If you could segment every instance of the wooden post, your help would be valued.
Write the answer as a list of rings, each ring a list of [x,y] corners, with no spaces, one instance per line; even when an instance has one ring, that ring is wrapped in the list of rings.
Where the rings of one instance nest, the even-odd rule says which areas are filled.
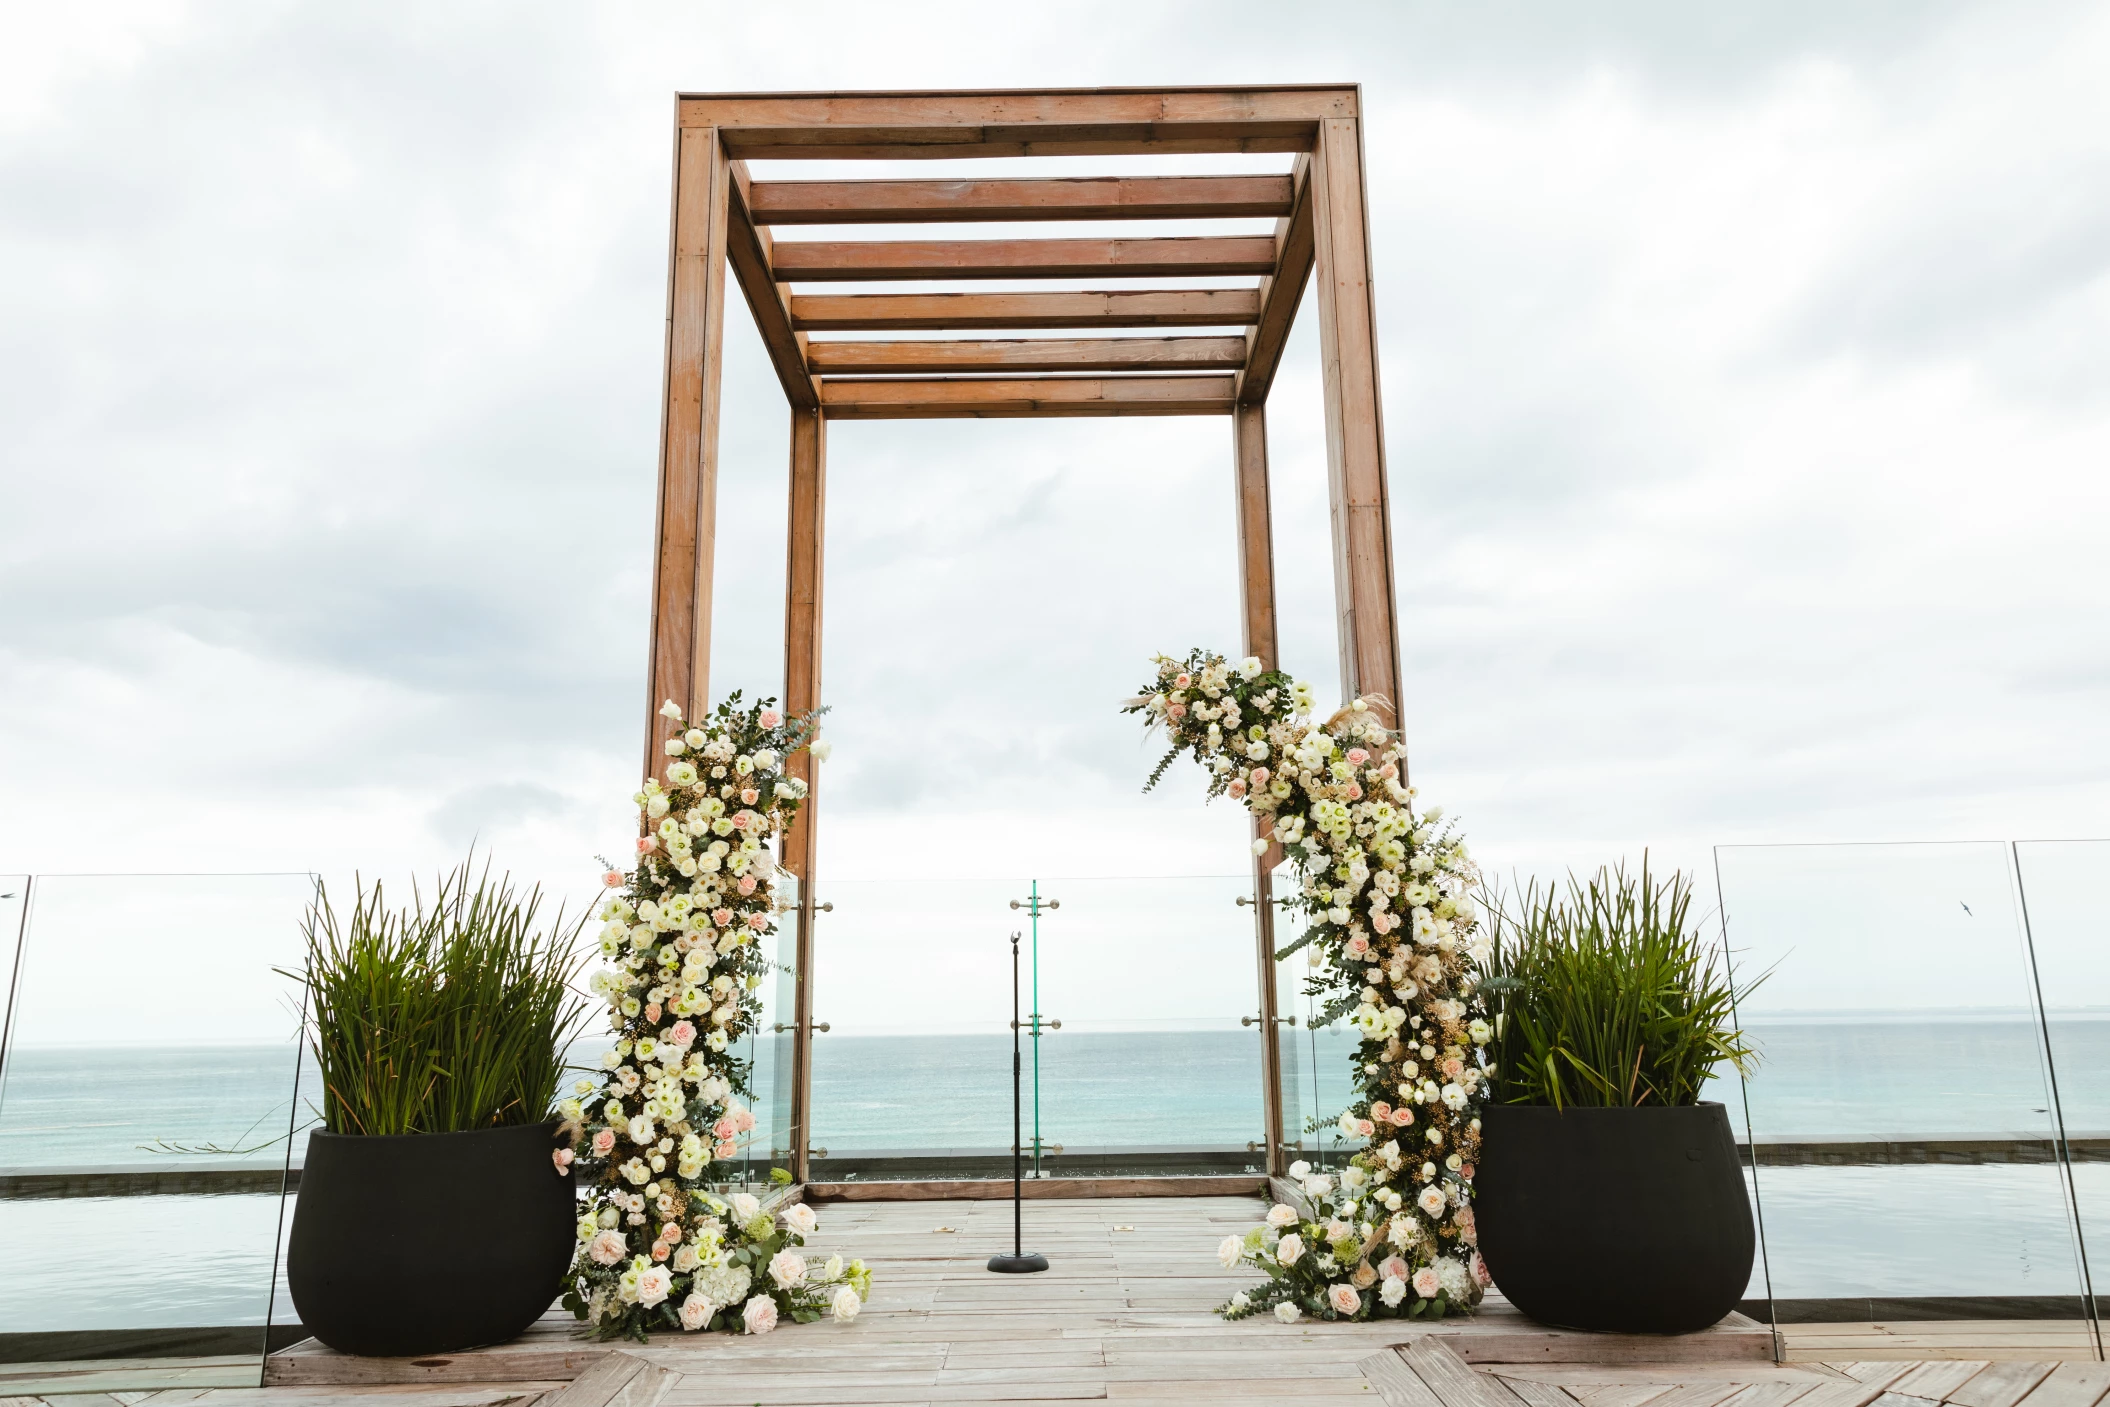
[[[1264,405],[1239,405],[1233,416],[1235,477],[1239,540],[1243,653],[1258,657],[1270,670],[1279,666],[1265,413]],[[1278,1015],[1271,873],[1281,857],[1280,847],[1271,845],[1266,853],[1253,856],[1253,896],[1262,1047],[1263,1114],[1268,1173],[1282,1174],[1286,1162],[1281,1094],[1282,1068]]]
[[[825,421],[819,407],[791,410],[785,637],[785,710],[788,717],[808,712],[820,704],[826,470]],[[812,1129],[812,1071],[817,767],[809,752],[796,753],[789,761],[789,771],[807,783],[809,792],[783,842],[783,865],[799,878],[795,957],[790,1145],[791,1171],[796,1182],[807,1182]]]
[[[717,130],[677,129],[672,241],[660,457],[644,773],[653,776],[664,763],[663,745],[676,729],[657,710],[671,698],[693,718],[709,707],[710,644],[729,172]]]
[[[1312,171],[1315,217],[1317,282],[1343,696],[1382,697],[1381,714],[1396,728],[1402,717],[1401,679],[1369,244],[1359,123],[1349,118],[1320,121]]]

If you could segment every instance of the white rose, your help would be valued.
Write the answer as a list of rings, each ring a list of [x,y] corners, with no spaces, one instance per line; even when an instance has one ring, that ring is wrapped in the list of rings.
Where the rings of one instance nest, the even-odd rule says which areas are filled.
[[[588,1246],[589,1255],[594,1262],[603,1266],[612,1266],[621,1261],[627,1253],[626,1239],[619,1230],[601,1230],[593,1239]]]
[[[662,1265],[655,1265],[646,1270],[639,1276],[637,1284],[637,1303],[648,1308],[664,1301],[671,1290],[672,1272]]]
[[[1440,1216],[1446,1206],[1446,1200],[1443,1192],[1437,1187],[1432,1185],[1423,1189],[1416,1200],[1418,1207],[1427,1215],[1434,1217]]]
[[[861,1309],[862,1301],[853,1287],[845,1285],[837,1289],[831,1299],[830,1306],[833,1316],[838,1322],[849,1323],[856,1318]]]
[[[681,709],[673,700],[667,699],[658,710],[661,716],[675,720],[680,720],[684,714]]]
[[[760,1209],[759,1199],[748,1193],[733,1193],[729,1200],[736,1221],[743,1224],[754,1219]]]
[[[1292,1324],[1298,1322],[1302,1316],[1302,1312],[1295,1303],[1284,1302],[1277,1305],[1274,1312],[1277,1320],[1285,1324]]]
[[[742,1317],[745,1331],[750,1334],[764,1334],[774,1329],[778,1321],[778,1311],[774,1302],[767,1294],[757,1294],[748,1300],[743,1309]]]
[[[709,1321],[716,1307],[702,1294],[692,1292],[680,1306],[679,1314],[683,1329],[692,1331],[702,1329]]]
[[[1278,1263],[1287,1266],[1295,1263],[1305,1252],[1300,1235],[1293,1233],[1282,1236],[1274,1250]]]
[[[1287,1204],[1278,1203],[1271,1207],[1266,1217],[1267,1224],[1277,1228],[1285,1227],[1293,1224],[1299,1219],[1296,1210]]]
[[[779,1253],[769,1261],[768,1272],[777,1285],[787,1289],[803,1282],[806,1277],[806,1264],[804,1258],[794,1251],[787,1250]]]
[[[1257,657],[1249,657],[1242,660],[1238,667],[1238,671],[1243,678],[1250,680],[1257,677],[1265,670],[1262,661]]]
[[[786,1209],[782,1216],[783,1223],[790,1229],[803,1236],[813,1234],[818,1225],[818,1217],[811,1207],[803,1203],[797,1203]]]
[[[810,755],[817,761],[826,761],[832,753],[832,744],[826,740],[817,740],[809,746]]]
[[[1383,1279],[1379,1297],[1382,1303],[1389,1307],[1396,1307],[1404,1298],[1407,1288],[1406,1282],[1397,1276],[1388,1276]]]
[[[1242,1258],[1244,1247],[1243,1239],[1236,1235],[1228,1235],[1219,1245],[1218,1258],[1221,1265],[1227,1269],[1236,1267]]]

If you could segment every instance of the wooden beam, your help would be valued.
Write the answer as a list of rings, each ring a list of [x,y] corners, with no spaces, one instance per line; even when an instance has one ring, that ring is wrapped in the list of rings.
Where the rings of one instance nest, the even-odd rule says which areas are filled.
[[[695,717],[708,703],[722,334],[730,172],[719,135],[711,129],[684,129],[677,132],[670,281],[656,529],[644,773],[654,776],[664,762],[663,744],[678,726],[658,713],[669,698]]]
[[[1069,328],[1232,326],[1257,322],[1262,307],[1256,289],[1095,291],[1065,293],[794,295],[790,301],[794,327],[807,331],[986,330]]]
[[[786,591],[784,708],[787,716],[804,715],[820,705],[826,466],[825,424],[818,406],[791,411]],[[782,842],[782,862],[800,880],[796,914],[789,1149],[791,1174],[798,1183],[806,1179],[812,1135],[812,1069],[817,767],[810,753],[802,751],[791,756],[786,769],[808,785],[808,795]]]
[[[938,373],[985,371],[1036,372],[1074,372],[1128,370],[1196,371],[1237,369],[1243,365],[1247,345],[1241,337],[1126,338],[863,342],[812,342],[809,352],[810,365],[821,373]]]
[[[1275,238],[1277,248],[1275,273],[1262,280],[1258,293],[1262,310],[1257,323],[1246,335],[1248,353],[1239,385],[1240,404],[1255,405],[1265,403],[1314,266],[1315,242],[1309,156],[1299,156],[1292,177],[1296,195],[1290,212],[1278,222]]]
[[[967,278],[1045,278],[1183,276],[1263,274],[1275,269],[1275,241],[1268,237],[1194,237],[1184,238],[780,242],[774,248],[774,270],[777,281],[846,281]]]
[[[1279,667],[1265,412],[1264,405],[1239,405],[1233,414],[1234,484],[1238,527],[1243,653],[1258,657],[1267,669]],[[1287,1160],[1282,1102],[1283,1080],[1271,874],[1283,856],[1279,846],[1270,845],[1264,853],[1253,856],[1253,907],[1260,1014],[1263,1124],[1269,1174],[1281,1175]],[[1254,826],[1256,839],[1261,829],[1257,817]]]
[[[1343,697],[1381,698],[1380,715],[1397,728],[1401,715],[1401,678],[1373,293],[1360,133],[1354,120],[1322,123],[1319,147],[1312,164],[1318,295]]]
[[[1236,89],[1133,89],[688,95],[678,101],[685,125],[727,127],[729,148],[737,157],[863,159],[1206,152],[1291,152],[1311,149],[1318,121],[1356,117],[1359,93],[1348,84]]]
[[[1278,217],[1291,213],[1293,190],[1289,176],[1265,175],[1034,179],[789,181],[754,183],[749,203],[756,223],[805,225],[985,221]]]
[[[749,306],[766,351],[793,409],[810,409],[818,406],[818,389],[806,361],[806,336],[794,328],[784,290],[775,280],[771,269],[774,255],[772,236],[752,219],[751,182],[744,162],[730,162],[731,180],[728,231],[728,262]]]
[[[1229,414],[1233,407],[1233,378],[1214,376],[1019,379],[945,378],[888,380],[824,378],[821,384],[823,413],[830,419],[889,419],[1146,416]]]

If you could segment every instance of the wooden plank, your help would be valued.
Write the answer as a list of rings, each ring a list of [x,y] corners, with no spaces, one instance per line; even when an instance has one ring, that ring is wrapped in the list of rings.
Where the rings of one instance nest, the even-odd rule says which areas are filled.
[[[1055,1178],[1027,1180],[1021,1188],[1026,1200],[1062,1200],[1125,1197],[1215,1197],[1259,1194],[1264,1189],[1265,1179],[1255,1175],[1118,1178]],[[1013,1184],[1010,1179],[976,1180],[817,1182],[807,1184],[806,1195],[808,1202],[896,1202],[958,1199],[976,1201],[1010,1200]]]
[[[826,489],[826,425],[818,406],[791,411],[787,522],[784,707],[788,716],[804,715],[821,704],[823,589]],[[781,860],[800,880],[795,926],[793,1046],[790,1123],[790,1161],[793,1178],[803,1185],[810,1169],[811,1115],[817,819],[817,767],[810,753],[801,750],[789,759],[787,771],[808,784],[808,793],[782,843]]]
[[[1865,1384],[1884,1388],[1910,1370],[1914,1364],[1889,1361],[1845,1361],[1828,1364]]]
[[[1276,250],[1271,238],[1243,236],[1199,236],[1195,237],[851,241],[784,241],[774,245],[774,275],[779,282],[1026,278],[1201,276],[1257,274],[1273,271]]]
[[[726,126],[736,155],[778,158],[901,159],[956,157],[1240,151],[1301,151],[1311,147],[1315,123],[1326,117],[1355,117],[1360,94],[1351,86],[1240,89],[975,91],[944,92],[685,95],[678,102],[682,122],[694,126]]]
[[[794,410],[818,405],[818,392],[807,358],[807,336],[794,328],[785,292],[772,273],[774,250],[771,234],[754,221],[751,209],[751,182],[744,162],[729,162],[731,182],[728,215],[728,263],[750,309],[772,365]]]
[[[2099,1362],[2062,1362],[2024,1399],[2025,1407],[2092,1407],[2110,1393],[2110,1364]]]
[[[1232,416],[1234,493],[1238,529],[1242,653],[1259,658],[1266,669],[1279,667],[1279,654],[1265,409],[1262,405],[1240,405]],[[1281,1095],[1282,1066],[1272,872],[1281,859],[1280,847],[1271,843],[1266,851],[1251,858],[1256,980],[1260,1001],[1263,1128],[1271,1174],[1281,1174],[1287,1162]],[[1256,817],[1251,826],[1257,839],[1262,825]]]
[[[1880,1386],[1849,1379],[1843,1382],[1821,1384],[1797,1400],[1796,1407],[1864,1407],[1883,1393]],[[1660,1402],[1655,1407],[1669,1407],[1668,1403]]]
[[[1889,1392],[1942,1401],[1991,1364],[1983,1360],[1952,1360],[1923,1363],[1895,1379],[1889,1384]]]
[[[1681,1382],[1653,1400],[1653,1407],[1715,1407],[1740,1390],[1745,1385],[1729,1381]],[[1875,1390],[1869,1390],[1872,1397]]]
[[[789,300],[794,327],[808,331],[985,330],[1197,326],[1233,326],[1255,322],[1260,314],[1259,294],[1255,289],[1104,291],[1058,293],[1006,293],[795,295]]]
[[[1948,1393],[1945,1400],[1960,1407],[2014,1407],[2056,1368],[2057,1363],[2048,1361],[2020,1361],[2016,1362],[1993,1362],[1956,1389]]]
[[[1725,1400],[1720,1407],[1785,1407],[1817,1388],[1819,1384],[1813,1380],[1798,1381],[1770,1381],[1750,1384]]]
[[[1406,1362],[1398,1349],[1389,1348],[1357,1360],[1357,1368],[1386,1407],[1450,1407],[1415,1372]]]
[[[680,131],[678,139],[657,513],[644,775],[656,775],[665,760],[662,745],[678,726],[658,713],[663,701],[673,699],[693,716],[708,703],[724,289],[730,172],[716,133],[707,129]]]
[[[831,419],[1006,418],[1033,416],[1101,416],[1230,414],[1233,384],[1229,376],[1185,376],[1179,377],[987,379],[822,380],[822,410]]]
[[[811,343],[810,362],[816,371],[834,375],[973,372],[977,371],[1070,372],[1133,370],[1191,371],[1234,370],[1243,364],[1245,341],[1237,337],[1126,338],[863,342],[859,340]]]
[[[635,1379],[650,1369],[655,1377],[672,1378],[638,1355],[617,1349],[588,1367],[560,1390],[550,1396],[541,1407],[607,1407]],[[662,1392],[668,1384],[662,1381],[660,1387]]]
[[[1391,535],[1360,131],[1353,120],[1329,120],[1321,125],[1319,148],[1312,165],[1318,294],[1343,696],[1383,700],[1378,711],[1394,727],[1399,721],[1401,680]]]
[[[754,183],[750,205],[757,223],[793,225],[992,221],[1264,217],[1286,216],[1293,204],[1293,188],[1287,176],[1190,176],[926,180],[775,181]]]
[[[1530,1407],[1577,1407],[1577,1399],[1561,1386],[1525,1379],[1502,1377],[1503,1384]],[[1724,1385],[1724,1397],[1737,1388],[1732,1385]],[[1694,1407],[1712,1407],[1711,1403],[1694,1405]]]
[[[1291,210],[1278,222],[1275,237],[1277,250],[1275,272],[1262,280],[1259,291],[1262,307],[1260,319],[1246,336],[1248,347],[1245,369],[1239,382],[1239,401],[1247,406],[1265,403],[1314,267],[1315,245],[1310,156],[1299,156],[1292,175],[1295,197]]]
[[[1576,1387],[1569,1389],[1583,1407],[1642,1407],[1668,1394],[1675,1385],[1666,1383],[1626,1383],[1587,1388]]]
[[[1668,1336],[1613,1334],[1581,1334],[1556,1330],[1500,1330],[1488,1332],[1437,1331],[1454,1350],[1469,1363],[1529,1364],[1534,1363],[1659,1363],[1772,1362],[1772,1333],[1761,1328],[1750,1330],[1718,1328],[1693,1334]]]
[[[1401,1350],[1403,1360],[1448,1407],[1521,1407],[1518,1395],[1497,1380],[1477,1373],[1447,1346],[1442,1336],[1432,1335],[1413,1341]],[[1638,1403],[1623,1407],[1639,1407]]]

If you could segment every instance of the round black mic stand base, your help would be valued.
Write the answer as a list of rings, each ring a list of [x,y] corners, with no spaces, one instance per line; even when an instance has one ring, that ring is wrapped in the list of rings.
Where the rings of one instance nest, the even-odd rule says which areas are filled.
[[[1001,1254],[990,1258],[987,1267],[989,1271],[1003,1273],[1029,1273],[1049,1270],[1049,1262],[1043,1254],[1037,1253]]]

